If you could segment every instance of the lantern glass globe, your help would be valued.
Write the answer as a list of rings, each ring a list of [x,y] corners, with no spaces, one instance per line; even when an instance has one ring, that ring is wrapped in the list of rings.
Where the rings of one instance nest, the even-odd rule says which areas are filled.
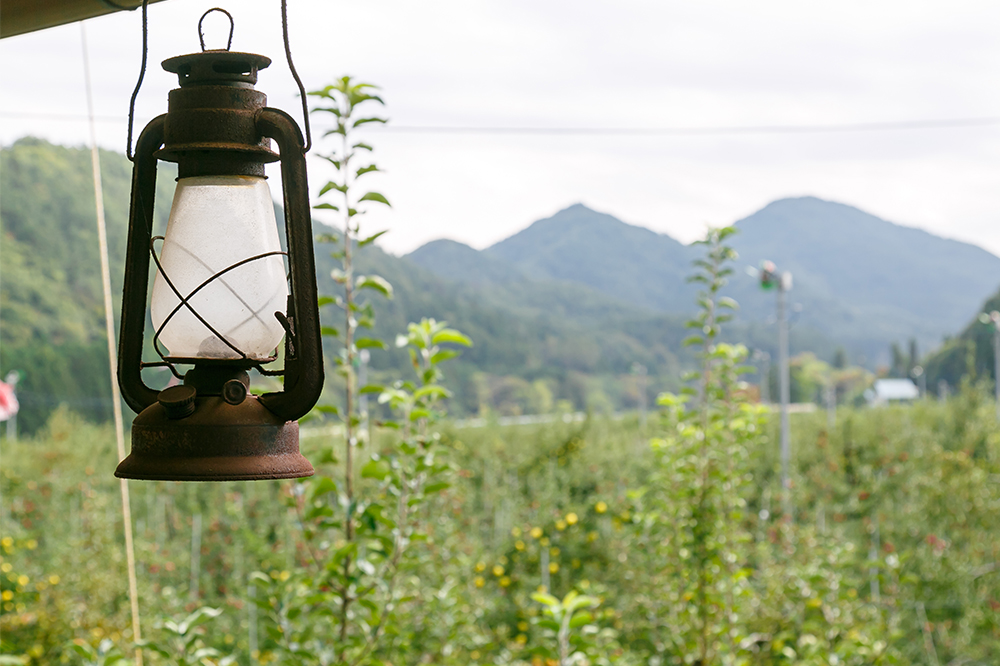
[[[232,345],[254,360],[269,360],[285,333],[274,312],[285,312],[288,290],[283,258],[276,253],[239,264],[258,255],[281,251],[270,191],[264,178],[252,176],[199,176],[178,179],[160,258],[161,270],[155,276],[151,300],[151,315],[154,331],[163,326],[159,339],[172,359],[237,359],[242,357],[193,315],[194,310]],[[182,305],[176,291],[188,299],[189,307]]]

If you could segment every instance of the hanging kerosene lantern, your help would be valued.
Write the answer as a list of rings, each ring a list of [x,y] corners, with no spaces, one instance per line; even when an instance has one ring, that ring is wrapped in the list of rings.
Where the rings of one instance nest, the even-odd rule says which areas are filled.
[[[323,368],[304,142],[299,128],[287,113],[266,107],[266,95],[254,89],[258,71],[271,63],[266,56],[222,50],[205,50],[202,38],[202,52],[164,60],[163,69],[178,75],[180,87],[170,92],[167,113],[151,121],[140,134],[135,150],[119,353],[119,382],[125,402],[139,414],[133,422],[130,455],[117,466],[116,477],[173,480],[227,480],[292,478],[312,475],[314,469],[298,450],[298,420],[316,404],[323,386]],[[158,159],[178,163],[178,180],[164,238],[151,235]],[[289,272],[287,277],[264,166],[280,159]],[[150,257],[156,265],[150,307],[158,363],[142,362]],[[154,366],[166,367],[184,383],[160,391],[147,387],[140,370]],[[249,393],[249,370],[283,377],[283,391],[254,396]],[[263,367],[275,360],[284,337],[284,370],[276,371]],[[194,366],[181,375],[177,365]],[[271,139],[278,143],[279,153],[271,151]]]

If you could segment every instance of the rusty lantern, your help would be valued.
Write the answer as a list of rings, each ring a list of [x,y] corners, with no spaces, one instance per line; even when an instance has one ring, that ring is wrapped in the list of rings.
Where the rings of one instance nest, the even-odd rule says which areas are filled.
[[[267,56],[207,49],[163,61],[164,70],[178,74],[180,87],[169,92],[168,112],[151,121],[140,134],[135,150],[119,351],[119,382],[125,402],[138,414],[133,423],[130,455],[117,466],[116,477],[139,479],[206,481],[292,478],[312,475],[313,467],[299,452],[297,420],[311,409],[320,396],[324,379],[304,141],[298,126],[286,112],[266,107],[266,96],[255,88],[258,71],[271,64]],[[158,159],[177,163],[178,178],[165,236],[153,236],[153,213]],[[287,252],[281,249],[272,201],[265,179],[264,164],[280,160]],[[153,347],[161,360],[142,362],[150,258],[157,267],[150,302]],[[143,367],[167,367],[183,383],[158,391],[146,386],[141,375]],[[255,369],[265,375],[283,375],[283,390],[258,396],[249,393],[249,371]],[[275,360],[284,339],[284,370],[265,368]],[[182,375],[177,366],[190,367]]]

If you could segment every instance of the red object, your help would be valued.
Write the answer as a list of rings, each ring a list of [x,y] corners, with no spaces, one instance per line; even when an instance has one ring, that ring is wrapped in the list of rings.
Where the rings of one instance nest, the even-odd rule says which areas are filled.
[[[16,415],[19,409],[19,404],[15,394],[14,389],[11,385],[4,382],[0,382],[0,421],[5,421]]]

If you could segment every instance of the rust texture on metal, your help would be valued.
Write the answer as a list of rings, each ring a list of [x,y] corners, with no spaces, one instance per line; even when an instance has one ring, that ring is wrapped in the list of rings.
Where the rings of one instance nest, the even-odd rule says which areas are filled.
[[[170,90],[163,148],[155,155],[160,159],[178,163],[178,177],[217,175],[239,175],[264,176],[264,164],[278,160],[279,156],[271,150],[271,140],[259,133],[255,123],[256,114],[266,106],[266,94],[254,89],[258,71],[270,65],[270,59],[260,55],[225,51],[208,51],[171,58],[163,62],[164,69],[178,75],[180,88]]]
[[[203,481],[253,480],[306,477],[313,474],[313,467],[299,452],[297,422],[285,422],[260,404],[252,395],[238,405],[229,404],[220,396],[198,397],[198,410],[184,419],[171,419],[163,405],[156,403],[145,410],[133,421],[130,455],[120,463],[114,474],[121,478],[156,480]]]
[[[141,0],[0,0],[0,39],[79,21],[124,10],[131,11],[141,7]],[[162,0],[150,0],[151,5]]]
[[[217,50],[169,59],[163,65],[180,76],[181,87],[171,92],[168,113],[153,120],[140,134],[135,150],[119,356],[119,380],[126,403],[139,414],[132,428],[132,452],[115,473],[124,478],[191,480],[221,480],[291,478],[312,475],[311,465],[298,453],[298,419],[307,414],[320,397],[324,379],[311,220],[303,139],[299,128],[287,113],[265,107],[266,97],[253,88],[257,71],[271,62],[265,57]],[[264,174],[264,163],[280,158],[290,281],[287,313],[276,313],[286,330],[283,373],[257,368],[266,374],[283,374],[283,391],[250,397],[246,362],[198,361],[184,376],[186,391],[158,392],[146,385],[141,375],[157,164],[157,158],[178,162],[180,176]],[[280,155],[270,151],[271,139],[277,143]]]

